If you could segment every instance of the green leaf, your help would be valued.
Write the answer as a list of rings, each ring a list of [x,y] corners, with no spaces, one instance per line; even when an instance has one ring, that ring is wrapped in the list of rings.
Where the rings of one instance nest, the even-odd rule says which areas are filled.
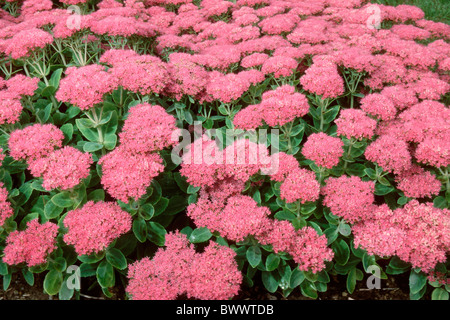
[[[114,267],[120,270],[123,270],[127,268],[127,262],[126,258],[121,251],[115,248],[110,248],[106,250],[106,258],[109,263]]]
[[[179,195],[175,195],[169,199],[169,202],[164,212],[165,214],[169,215],[173,215],[181,212],[186,209],[187,205],[187,198]]]
[[[387,186],[380,183],[376,183],[375,188],[375,195],[382,196],[383,196],[395,190],[395,188],[391,186]]]
[[[59,85],[61,78],[63,70],[63,68],[59,68],[52,72],[52,74],[49,80],[49,84],[54,87],[57,88],[59,87]]]
[[[81,263],[79,271],[80,277],[91,277],[96,275],[96,266],[95,264],[85,263]]]
[[[254,268],[261,262],[261,255],[262,257],[261,249],[257,246],[251,246],[247,249],[246,256],[246,257],[250,265]]]
[[[73,198],[72,200],[69,192],[61,192],[52,197],[51,200],[56,206],[63,208],[71,207],[73,204]]]
[[[328,228],[324,230],[324,233],[328,240],[327,246],[328,245],[332,244],[338,237],[339,235],[338,228],[335,226],[333,225]]]
[[[449,294],[445,289],[441,288],[435,288],[432,293],[432,300],[449,300]]]
[[[302,271],[297,267],[296,269],[295,267],[291,274],[290,281],[290,288],[294,289],[295,288],[301,284],[305,279],[305,275],[303,271]]]
[[[63,280],[63,276],[62,272],[55,270],[50,270],[46,275],[44,279],[43,287],[45,292],[50,295],[56,295],[59,291],[62,285]]]
[[[103,260],[98,266],[96,271],[96,275],[98,282],[102,288],[108,288],[114,286],[115,282],[115,276],[113,267],[107,260]]]
[[[208,228],[204,227],[200,228],[198,228],[192,231],[192,232],[189,237],[189,241],[192,243],[199,243],[207,241],[212,237],[212,234]]]
[[[278,282],[276,278],[274,276],[272,272],[262,271],[262,281],[264,286],[267,290],[268,292],[273,293],[278,289]]]
[[[27,269],[28,268],[23,268],[22,271],[23,276],[26,281],[29,284],[27,285],[33,286],[34,284],[34,274]]]
[[[145,204],[140,207],[139,213],[144,220],[150,220],[154,215],[155,210],[152,204],[148,203]]]
[[[352,268],[348,273],[346,283],[347,290],[351,295],[354,291],[356,286],[357,275],[356,274],[356,268]]]
[[[274,217],[279,220],[286,220],[291,221],[295,219],[296,219],[296,215],[293,213],[289,211],[285,210],[281,211],[280,211],[276,213],[275,213]]]
[[[446,199],[442,196],[437,196],[439,197],[434,198],[433,203],[434,207],[441,209],[445,209],[448,208],[448,204]]]
[[[62,257],[56,257],[51,263],[51,268],[60,272],[62,272],[66,269],[67,265],[67,264],[66,260]]]
[[[373,265],[377,265],[376,262],[376,257],[373,255],[371,255],[366,252],[365,252],[362,258],[362,262],[365,272],[369,272],[368,271],[369,266]]]
[[[365,171],[366,167],[362,164],[356,163],[352,163],[351,165],[350,163],[346,169],[346,172],[350,175],[352,175],[362,177],[366,174]]]
[[[69,289],[67,285],[68,279],[66,278],[63,282],[59,291],[58,298],[63,301],[66,300],[70,300],[73,296],[74,292],[74,288]]]
[[[317,291],[315,286],[314,285],[314,284],[307,280],[305,281],[303,281],[300,286],[301,292],[304,296],[314,299],[317,299],[318,297]]]
[[[0,275],[4,276],[8,274],[8,265],[3,262],[0,261]]]
[[[63,133],[65,137],[64,142],[66,143],[70,141],[72,139],[74,130],[73,127],[74,126],[70,123],[67,123],[60,127],[60,129]]]
[[[343,235],[344,236],[348,237],[351,233],[351,228],[348,224],[341,221],[341,222],[338,227],[339,233]]]
[[[324,113],[323,118],[323,122],[326,124],[331,123],[336,117],[339,112],[340,108],[339,104],[330,108]]]
[[[8,290],[6,289],[8,289],[12,279],[12,274],[7,274],[3,276],[3,290],[6,291]]]
[[[95,124],[91,121],[87,119],[76,119],[75,121],[77,127],[84,137],[88,140],[92,142],[99,142],[99,135],[96,129],[91,129],[93,128]]]
[[[345,265],[349,259],[350,257],[350,249],[348,245],[345,240],[341,239],[332,244],[332,248],[335,253],[334,257],[337,263],[341,265]]]
[[[45,206],[44,209],[44,214],[47,219],[54,219],[58,217],[62,213],[63,209],[64,208],[57,205],[52,201],[48,201]]]
[[[280,262],[280,257],[276,254],[272,253],[267,256],[265,265],[267,271],[271,271],[275,270],[278,266]]]
[[[78,258],[81,262],[89,264],[97,263],[98,262],[104,258],[104,252],[100,252],[102,253],[96,253],[89,255],[84,255],[78,256]]]
[[[173,175],[173,177],[178,186],[184,193],[189,193],[187,192],[189,185],[189,184],[184,176],[181,175],[180,172],[175,172]]]
[[[90,153],[95,152],[102,149],[103,148],[103,144],[95,142],[88,142],[83,145],[83,150],[84,152],[88,152]]]
[[[143,243],[146,241],[147,235],[147,226],[146,221],[142,218],[139,217],[139,218],[133,221],[132,229],[134,234],[136,238],[139,242]]]
[[[423,289],[427,282],[427,276],[423,272],[419,272],[419,273],[412,269],[410,274],[409,281],[410,292],[413,294],[417,294],[418,293]]]
[[[97,189],[91,192],[87,195],[87,199],[88,201],[91,200],[95,202],[102,201],[104,201],[105,197],[105,191],[102,189]]]
[[[165,211],[169,204],[169,199],[165,198],[166,197],[161,197],[158,202],[153,204],[155,211],[154,216],[157,216],[161,214]]]
[[[376,180],[377,176],[377,175],[375,170],[370,168],[365,168],[367,169],[364,169],[365,176],[366,174],[370,179],[375,180]]]
[[[165,236],[167,232],[165,228],[160,224],[159,223],[150,221],[149,223],[148,221],[147,235],[147,239],[152,242],[159,246],[163,246],[165,243]]]

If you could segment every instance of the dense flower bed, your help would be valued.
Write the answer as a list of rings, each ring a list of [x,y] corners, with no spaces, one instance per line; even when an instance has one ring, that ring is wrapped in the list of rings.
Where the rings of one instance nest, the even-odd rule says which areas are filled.
[[[0,272],[5,290],[17,271],[33,286],[36,273],[44,274],[44,291],[61,299],[75,298],[87,290],[81,283],[100,288],[106,297],[112,297],[111,287],[123,286],[128,299],[230,299],[260,280],[269,293],[278,292],[286,297],[295,290],[312,299],[325,291],[332,275],[346,276],[347,291],[353,292],[357,282],[409,272],[410,298],[449,299],[448,258],[450,247],[450,111],[448,107],[450,84],[450,25],[424,19],[424,12],[416,7],[375,5],[362,0],[233,0],[60,0],[2,0],[0,14],[0,152]]]

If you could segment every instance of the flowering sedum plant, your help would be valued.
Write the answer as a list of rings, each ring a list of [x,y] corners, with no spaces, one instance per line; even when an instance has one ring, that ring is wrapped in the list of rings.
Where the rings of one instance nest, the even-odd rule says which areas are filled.
[[[0,0],[0,267],[4,290],[19,273],[31,285],[42,280],[45,293],[64,299],[78,299],[84,293],[139,300],[156,299],[232,299],[259,283],[269,292],[287,297],[294,292],[315,299],[328,290],[331,280],[342,277],[350,294],[372,276],[382,280],[408,272],[411,299],[449,299],[450,208],[450,61],[450,25],[424,19],[424,12],[417,7],[376,5],[378,23],[373,22],[374,5],[363,0],[280,1],[276,0]]]

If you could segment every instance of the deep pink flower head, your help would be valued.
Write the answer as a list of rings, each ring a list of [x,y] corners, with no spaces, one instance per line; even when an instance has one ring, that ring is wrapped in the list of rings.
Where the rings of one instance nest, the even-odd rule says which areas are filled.
[[[154,178],[160,174],[164,169],[162,158],[156,153],[131,153],[122,146],[120,146],[115,149],[101,158],[98,163],[102,166],[102,173],[101,182],[105,189],[112,197],[126,203],[130,202],[130,198],[136,200],[143,196]]]
[[[292,75],[297,67],[298,63],[294,58],[282,56],[275,56],[267,59],[262,65],[261,71],[266,75],[271,74],[276,78],[284,77],[288,77]]]
[[[330,61],[324,59],[315,61],[305,72],[305,74],[300,78],[300,82],[304,89],[322,97],[322,99],[329,98],[336,98],[344,93],[344,82],[341,76],[339,75],[337,65]]]
[[[58,233],[58,227],[55,223],[47,222],[41,225],[36,218],[35,220],[27,222],[27,228],[21,232],[17,230],[10,233],[6,239],[6,245],[3,251],[3,262],[9,265],[15,265],[25,263],[30,267],[43,264],[47,261],[47,257],[56,249],[56,237]]]
[[[129,109],[129,113],[123,127],[122,131],[119,135],[122,146],[134,153],[144,153],[148,152],[159,151],[174,144],[177,142],[172,140],[172,136],[177,129],[176,125],[176,120],[173,116],[168,114],[161,106],[143,103],[135,106]]]
[[[411,157],[408,146],[406,142],[390,135],[382,135],[367,147],[364,154],[367,160],[374,162],[384,170],[390,172],[398,173],[408,169],[411,167]]]
[[[377,124],[376,120],[369,117],[362,110],[352,109],[344,109],[340,111],[340,116],[334,121],[337,126],[337,134],[345,137],[348,139],[354,139],[358,140],[367,139],[371,139],[374,134]]]
[[[254,53],[250,55],[245,57],[241,60],[241,66],[244,68],[249,68],[258,67],[262,65],[269,57],[267,54],[263,53]]]
[[[166,65],[162,60],[157,57],[149,55],[145,55],[141,56],[137,55],[129,58],[123,62],[113,63],[113,67],[109,70],[114,77],[118,80],[118,84],[127,90],[143,95],[156,94],[160,94],[168,83],[169,75]]]
[[[105,94],[112,93],[113,90],[117,88],[117,79],[108,72],[104,70],[103,66],[96,64],[80,67],[70,67],[65,70],[66,77],[61,80],[60,86],[55,96],[60,101],[72,104],[83,110],[87,110],[102,102]]]
[[[8,200],[8,191],[2,182],[0,182],[0,227],[3,226],[6,220],[14,215],[14,211],[9,201]]]
[[[441,187],[441,183],[430,171],[425,171],[421,166],[413,165],[410,169],[400,173],[396,176],[397,188],[404,192],[405,196],[411,198],[417,198],[430,197],[439,194]]]
[[[52,124],[33,124],[35,125],[28,126],[23,129],[18,129],[12,132],[8,141],[8,145],[10,152],[10,156],[16,160],[32,160],[47,156],[57,148],[60,148],[64,139],[64,134],[59,128]]]
[[[313,202],[318,200],[320,192],[320,183],[316,180],[316,176],[314,172],[303,168],[299,168],[290,172],[280,187],[280,197],[288,203],[292,203],[298,200],[302,203],[304,203],[308,201]]]
[[[343,218],[347,221],[352,223],[364,219],[370,215],[374,199],[375,183],[372,181],[362,181],[358,176],[346,176],[344,175],[338,178],[331,177],[326,180],[326,185],[321,189],[324,196],[323,204],[329,208],[333,214]]]
[[[367,113],[379,119],[384,120],[390,120],[394,119],[397,112],[397,110],[394,104],[390,98],[382,94],[373,93],[368,95],[361,99],[361,109]]]
[[[70,146],[66,146],[61,149],[56,150],[51,152],[48,156],[29,161],[29,168],[33,176],[43,178],[43,182],[42,186],[47,190],[50,190],[58,188],[62,190],[72,189],[81,183],[81,181],[89,176],[90,171],[90,167],[93,162],[91,154],[82,152]]]
[[[283,152],[279,152],[271,155],[274,160],[271,162],[277,164],[275,170],[272,172],[268,172],[271,180],[279,182],[283,182],[287,177],[290,173],[298,169],[299,169],[299,163],[297,159],[293,155],[287,154]]]
[[[233,249],[228,247],[219,245],[211,241],[202,254],[197,254],[190,267],[191,280],[187,289],[187,293],[188,297],[205,300],[226,300],[231,298],[238,294],[243,278],[242,273],[238,270],[238,266],[235,260],[236,254]]]
[[[316,165],[330,169],[338,164],[340,159],[344,152],[343,148],[344,144],[340,138],[332,137],[322,132],[314,133],[310,135],[305,143],[301,152],[308,159],[314,161]]]
[[[78,255],[87,255],[101,252],[107,248],[111,242],[120,237],[131,229],[132,220],[131,215],[127,212],[122,210],[118,204],[114,202],[98,202],[88,201],[83,207],[68,212],[64,220],[64,225],[68,230],[64,237],[66,243],[74,246],[75,250]]]
[[[225,75],[219,72],[212,72],[208,83],[206,87],[206,93],[214,100],[218,100],[225,103],[229,103],[240,98],[250,87],[251,84],[249,80],[243,77],[239,77],[239,76],[233,73],[229,73]]]

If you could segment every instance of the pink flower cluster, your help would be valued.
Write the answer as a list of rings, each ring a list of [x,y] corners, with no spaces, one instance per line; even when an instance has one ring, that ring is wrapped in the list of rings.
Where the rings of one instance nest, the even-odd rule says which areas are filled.
[[[236,114],[234,118],[234,123],[237,128],[249,130],[250,129],[255,129],[263,124],[263,122],[272,127],[277,126],[281,126],[307,114],[309,110],[309,105],[305,95],[295,92],[295,88],[289,85],[285,85],[276,88],[275,90],[267,91],[262,95],[262,102],[257,105],[250,105]]]
[[[33,124],[35,125],[28,126],[23,129],[19,129],[12,132],[8,141],[8,145],[10,153],[10,156],[16,160],[20,160],[31,161],[39,158],[48,156],[53,151],[57,148],[61,148],[64,138],[64,134],[59,128],[52,124]]]
[[[371,213],[373,204],[375,199],[374,195],[375,187],[375,183],[372,181],[364,181],[360,178],[356,176],[346,176],[344,175],[338,178],[331,177],[326,180],[326,185],[321,189],[324,196],[323,204],[329,208],[334,215],[341,217],[347,221],[353,223],[357,221],[364,220]]]
[[[165,109],[157,105],[152,105],[144,103],[130,108],[128,116],[125,122],[120,136],[121,144],[111,152],[100,158],[99,163],[102,167],[102,174],[101,183],[111,196],[123,202],[127,203],[132,199],[136,200],[143,196],[154,178],[164,171],[163,159],[157,152],[167,147],[172,146],[176,142],[173,137],[177,131],[176,123],[176,119],[172,116],[166,113]]]
[[[91,155],[80,151],[74,147],[68,146],[61,148],[64,135],[62,131],[53,124],[35,124],[22,129],[18,129],[12,132],[8,141],[8,145],[10,150],[10,156],[16,160],[25,160],[31,173],[35,177],[43,177],[43,187],[48,190],[57,189],[65,190],[74,188],[84,179],[88,177],[90,172],[90,167],[93,162]]]
[[[250,236],[255,237],[260,243],[273,245],[276,252],[284,251],[292,254],[300,269],[318,272],[325,267],[324,261],[330,261],[332,257],[332,250],[327,247],[327,238],[323,235],[319,236],[314,229],[303,228],[297,231],[290,222],[280,223],[280,221],[269,218],[270,210],[266,207],[261,206],[250,196],[242,195],[245,184],[251,176],[261,171],[270,175],[271,179],[282,182],[280,188],[281,197],[288,202],[300,201],[301,203],[318,200],[320,190],[320,186],[313,172],[302,168],[294,157],[283,153],[272,155],[267,163],[277,163],[276,169],[265,163],[262,165],[257,162],[247,162],[218,164],[215,160],[236,145],[246,147],[237,154],[244,154],[252,146],[256,149],[252,151],[260,150],[256,144],[241,142],[247,140],[238,140],[233,144],[221,151],[213,140],[202,138],[192,144],[190,152],[183,158],[183,163],[180,172],[187,177],[187,181],[195,186],[201,187],[200,196],[197,202],[189,205],[187,209],[187,214],[198,227],[205,227],[217,232],[231,241],[239,242]],[[268,158],[266,151],[253,154],[264,155],[263,160]]]
[[[322,132],[314,133],[309,136],[304,144],[301,153],[308,159],[314,161],[317,166],[322,167],[330,169],[335,166],[339,163],[340,159],[344,152],[344,144],[341,139],[334,137],[328,135]]]
[[[0,182],[0,227],[2,227],[7,219],[13,216],[14,215],[14,211],[9,201],[8,200],[8,190],[4,187],[4,183]]]
[[[364,111],[356,109],[344,109],[340,111],[340,116],[334,121],[337,126],[337,134],[345,137],[348,139],[354,139],[359,140],[366,139],[370,140],[373,136],[375,132],[377,126],[377,122],[373,119],[366,115]]]
[[[450,248],[450,239],[448,231],[450,226],[450,211],[447,209],[439,209],[434,207],[432,203],[420,203],[416,200],[412,200],[403,207],[393,211],[389,209],[387,205],[383,205],[374,209],[371,217],[357,223],[352,227],[355,238],[354,242],[356,249],[359,245],[370,253],[384,257],[396,255],[405,262],[411,263],[414,268],[421,268],[422,271],[427,272],[431,271],[435,267],[437,263],[446,261],[446,256]]]
[[[82,208],[76,209],[68,212],[64,219],[64,225],[68,230],[64,237],[66,243],[74,246],[75,250],[78,255],[87,255],[104,251],[110,244],[111,242],[127,232],[131,229],[132,220],[131,215],[127,212],[122,210],[119,205],[114,202],[98,202],[88,201]]]
[[[189,243],[185,235],[177,231],[166,235],[165,248],[160,248],[151,259],[146,257],[130,265],[128,271],[129,282],[126,290],[133,300],[173,300],[184,294],[191,298],[206,300],[219,300],[230,299],[238,293],[242,280],[242,275],[239,271],[235,258],[235,252],[230,248],[211,242],[202,253],[197,253],[193,245]]]
[[[46,262],[48,255],[52,253],[56,248],[56,237],[58,233],[58,227],[55,223],[47,222],[40,225],[37,219],[27,222],[27,228],[21,232],[17,230],[10,233],[6,239],[6,245],[3,251],[3,262],[9,265],[17,265],[25,262],[28,267],[40,265]]]
[[[33,96],[35,91],[38,87],[39,78],[30,78],[20,74],[18,74],[5,81],[0,77],[0,124],[12,124],[18,122],[23,109],[21,99],[27,96]]]

